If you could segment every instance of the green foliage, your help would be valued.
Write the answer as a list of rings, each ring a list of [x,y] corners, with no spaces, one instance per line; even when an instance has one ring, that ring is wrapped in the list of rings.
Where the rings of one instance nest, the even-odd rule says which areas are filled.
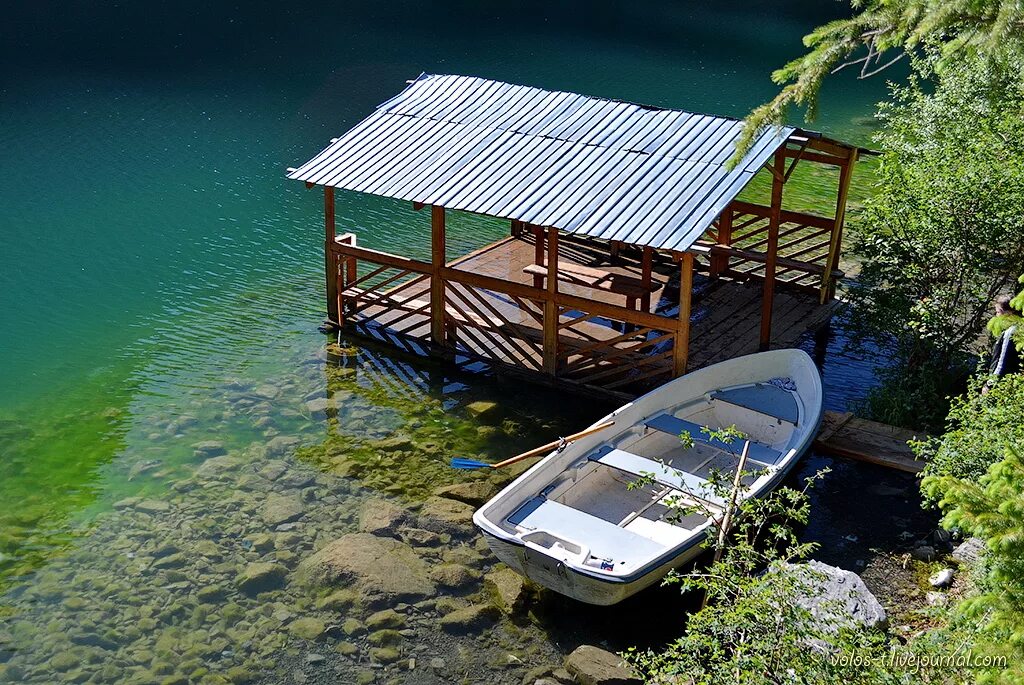
[[[908,53],[919,53],[924,46],[937,45],[936,64],[940,70],[981,55],[992,57],[1021,54],[1024,34],[1024,8],[1018,0],[851,0],[854,16],[825,24],[804,37],[804,44],[810,51],[771,74],[773,81],[783,87],[774,99],[752,111],[747,118],[743,137],[738,145],[738,158],[747,151],[758,133],[768,126],[785,124],[790,106],[804,106],[808,121],[815,117],[820,86],[830,74],[846,67],[859,66],[861,79],[876,74]]]
[[[880,115],[886,127],[876,138],[883,151],[878,192],[867,205],[863,219],[864,231],[853,246],[864,262],[855,291],[861,323],[901,337],[947,358],[967,347],[980,333],[994,299],[1024,267],[1024,90],[1019,81],[1020,62],[993,64],[979,61],[952,66],[944,72],[934,93],[929,93],[917,77],[909,86],[893,89],[893,102],[881,105]]]
[[[942,429],[948,410],[948,399],[961,391],[969,375],[966,367],[951,366],[941,360],[921,354],[910,364],[906,350],[897,350],[897,364],[876,371],[880,383],[853,407],[854,413],[891,425],[934,432]]]
[[[880,107],[885,127],[878,137],[882,152],[877,193],[865,208],[854,246],[863,268],[851,290],[853,328],[865,337],[876,336],[891,340],[900,366],[883,373],[883,387],[866,402],[874,417],[913,427],[933,427],[945,412],[944,399],[958,389],[947,382],[963,372],[966,360],[980,336],[993,301],[1024,267],[1024,91],[1019,78],[1020,61],[973,61],[946,67],[932,93],[922,81],[931,74],[922,62],[909,86],[893,88],[893,102]]]
[[[885,661],[886,641],[882,635],[816,619],[797,599],[812,593],[813,575],[785,572],[785,564],[803,560],[816,548],[813,543],[800,543],[792,527],[807,522],[809,506],[806,490],[821,474],[809,480],[804,489],[780,488],[764,498],[742,500],[735,511],[733,533],[723,538],[708,532],[708,546],[725,545],[723,556],[705,569],[683,574],[670,574],[664,582],[679,585],[683,591],[700,591],[706,598],[705,606],[689,617],[683,636],[661,649],[645,651],[632,650],[623,655],[651,682],[684,682],[687,677],[698,685],[728,683],[834,683],[841,679],[850,683],[872,683]],[[718,494],[727,501],[731,493],[723,487]],[[857,660],[840,658],[856,652]]]
[[[990,383],[985,376],[973,379],[966,393],[952,400],[944,435],[920,442],[912,443],[916,456],[928,461],[924,472],[925,476],[949,476],[976,482],[995,463],[1001,460],[1007,448],[1024,444],[1024,375],[1009,375]],[[989,383],[987,392],[983,394],[981,390],[985,383]]]
[[[1015,345],[1018,351],[1024,352],[1024,318],[1014,313],[1009,314],[998,315],[989,320],[987,327],[990,333],[995,337],[999,337],[1008,329],[1013,326],[1018,326],[1014,339]],[[1010,300],[1010,305],[1018,312],[1024,310],[1024,288]],[[1024,274],[1018,277],[1018,283],[1024,284]]]
[[[947,475],[926,477],[921,485],[930,498],[937,500],[944,513],[943,525],[985,540],[984,575],[979,592],[962,603],[958,609],[968,618],[975,621],[981,634],[975,645],[978,651],[987,655],[1005,658],[1005,667],[983,671],[979,678],[980,683],[1024,683],[1024,466],[1019,444],[1006,449],[1004,458],[990,466],[985,476],[977,483]]]

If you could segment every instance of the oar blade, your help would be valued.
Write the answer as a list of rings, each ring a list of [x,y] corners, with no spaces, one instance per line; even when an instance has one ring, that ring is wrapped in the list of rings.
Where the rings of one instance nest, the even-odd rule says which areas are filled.
[[[458,458],[452,458],[450,464],[452,468],[461,469],[468,469],[491,468],[491,464],[484,462],[470,459]]]

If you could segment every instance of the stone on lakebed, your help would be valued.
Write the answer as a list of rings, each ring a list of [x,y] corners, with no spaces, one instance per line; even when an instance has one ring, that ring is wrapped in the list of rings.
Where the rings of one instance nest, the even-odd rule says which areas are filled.
[[[263,521],[269,525],[274,526],[294,521],[302,517],[306,509],[298,495],[282,495],[273,493],[267,496],[261,515]]]
[[[438,533],[447,533],[453,535],[464,535],[472,531],[474,507],[463,502],[436,496],[432,496],[426,500],[420,510],[419,524],[421,528]]]
[[[447,632],[456,634],[479,631],[490,626],[498,620],[500,613],[495,606],[483,604],[475,604],[444,615],[440,620],[441,627]]]
[[[243,569],[236,579],[236,585],[243,592],[250,595],[254,595],[264,591],[276,589],[282,586],[288,571],[284,566],[273,563],[259,562],[250,564]]]
[[[491,482],[483,480],[477,480],[448,485],[439,487],[432,493],[436,496],[459,501],[475,507],[482,506],[495,495],[499,487]]]
[[[360,512],[359,528],[363,532],[375,535],[397,536],[400,525],[409,517],[409,512],[401,507],[390,501],[378,498],[373,498],[364,503]]]
[[[494,423],[500,420],[500,408],[497,403],[492,401],[478,400],[466,405],[465,409],[471,417],[485,423]]]
[[[298,578],[307,583],[319,586],[328,586],[350,582],[360,593],[367,606],[393,605],[398,602],[414,602],[435,594],[436,587],[429,577],[429,569],[425,561],[407,544],[392,538],[379,537],[366,533],[352,533],[335,540],[299,564]]]
[[[565,661],[565,668],[575,679],[579,685],[639,685],[643,682],[635,673],[618,655],[591,645],[582,645],[569,654]]]
[[[302,639],[311,641],[319,638],[323,635],[327,628],[325,622],[315,617],[303,617],[293,621],[288,625],[288,629],[291,634]]]
[[[524,608],[530,593],[529,589],[524,578],[509,567],[502,567],[489,572],[484,578],[485,586],[493,593],[496,603],[501,610],[510,614],[516,613]]]

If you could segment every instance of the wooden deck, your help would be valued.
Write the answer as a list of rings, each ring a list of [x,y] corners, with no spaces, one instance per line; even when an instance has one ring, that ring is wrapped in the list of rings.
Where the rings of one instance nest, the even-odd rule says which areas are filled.
[[[917,459],[908,445],[908,441],[926,439],[926,435],[857,417],[848,412],[836,412],[826,411],[821,429],[814,443],[814,449],[821,453],[870,463],[916,474],[923,470],[925,462]]]
[[[650,306],[631,315],[623,311],[628,298],[610,290],[562,281],[558,282],[558,380],[629,397],[667,380],[672,374],[672,350],[680,306],[680,267],[667,256],[653,261]],[[542,371],[544,367],[544,303],[534,297],[545,286],[523,270],[538,262],[533,236],[526,231],[522,235],[506,238],[448,263],[444,280],[445,315],[453,325],[448,327],[447,354],[463,361],[481,360],[510,371]],[[349,303],[347,323],[358,332],[419,353],[437,352],[424,342],[431,338],[431,278],[409,260],[371,268],[364,250],[358,275],[338,289]],[[698,258],[694,277],[689,338],[689,370],[757,351],[759,344],[762,296],[761,281],[738,274],[708,277],[708,264]],[[772,347],[793,347],[805,332],[822,326],[833,313],[835,301],[820,305],[817,293],[779,283],[773,306]],[[642,251],[628,248],[613,258],[605,244],[563,235],[559,247],[558,261],[588,267],[632,281],[642,277]],[[599,312],[601,302],[610,306]]]

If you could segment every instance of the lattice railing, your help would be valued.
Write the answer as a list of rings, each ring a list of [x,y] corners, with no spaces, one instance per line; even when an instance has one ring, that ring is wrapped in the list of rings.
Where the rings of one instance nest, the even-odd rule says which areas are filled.
[[[537,325],[543,326],[543,306],[528,299],[453,281],[446,281],[445,294],[447,343],[462,353],[475,358],[517,366],[538,371],[543,369],[543,341],[537,334]]]
[[[681,333],[679,320],[471,272],[448,266],[436,268],[431,264],[355,246],[354,236],[347,234],[337,239],[331,253],[337,264],[338,322],[411,349],[400,341],[412,340],[424,347],[429,344],[447,349],[452,356],[469,358],[550,374],[575,382],[615,390],[660,382],[672,377],[675,370],[674,346]],[[432,280],[442,281],[443,335],[438,341],[432,338]],[[546,321],[545,310],[554,311],[553,322]],[[545,335],[554,344],[545,349]]]
[[[776,279],[793,285],[820,287],[832,247],[833,220],[808,214],[784,211],[780,215],[777,256]],[[769,240],[769,220],[770,208],[742,202],[734,202],[724,212],[705,236],[707,243],[728,245],[732,250],[727,254],[719,250],[717,261],[714,248],[709,259],[711,269],[764,278],[765,256]]]
[[[661,329],[649,326],[639,326],[602,317],[575,309],[559,307],[559,352],[561,376],[583,384],[615,389],[630,385],[656,384],[672,378],[673,372],[673,347],[677,334],[675,328],[668,325],[670,320],[666,320],[666,328]],[[603,328],[611,332],[609,337],[594,335]]]

